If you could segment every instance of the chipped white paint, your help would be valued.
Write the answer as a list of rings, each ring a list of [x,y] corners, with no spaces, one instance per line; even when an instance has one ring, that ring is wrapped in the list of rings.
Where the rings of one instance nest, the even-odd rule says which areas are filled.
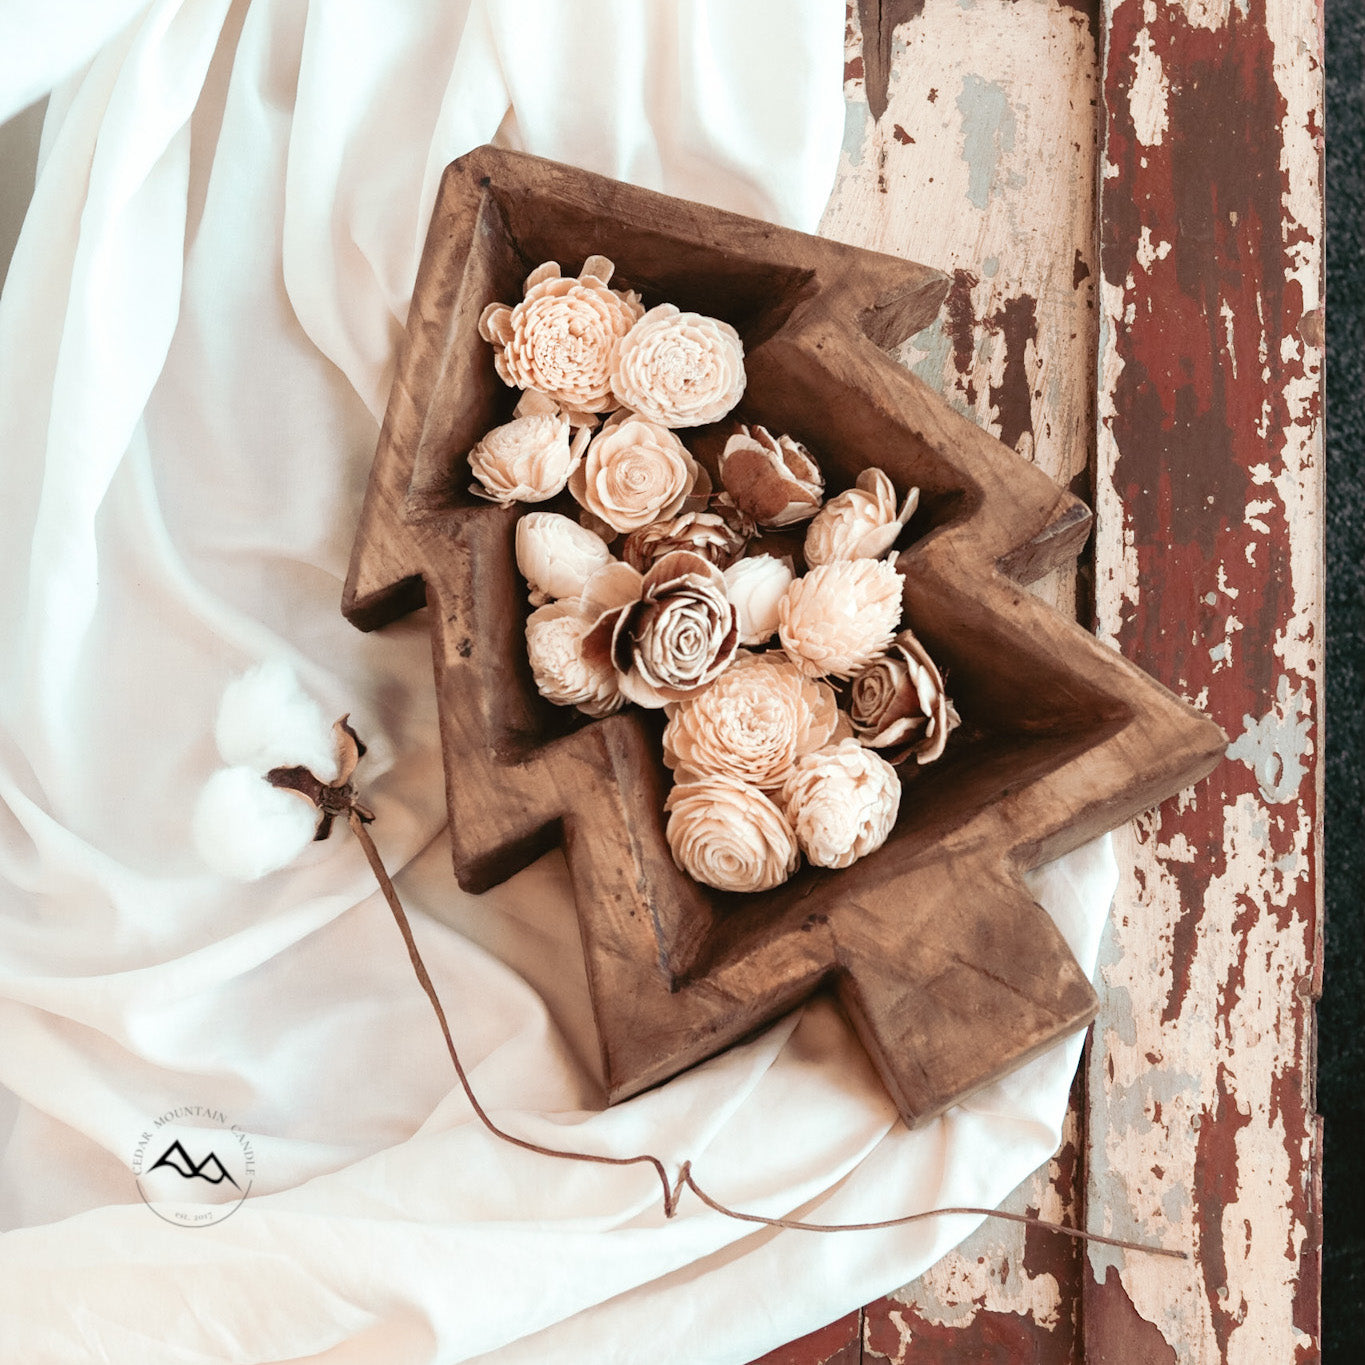
[[[1135,72],[1130,97],[1130,107],[1136,136],[1141,145],[1149,147],[1162,144],[1168,125],[1167,90],[1161,65],[1147,28],[1139,32],[1135,44]]]

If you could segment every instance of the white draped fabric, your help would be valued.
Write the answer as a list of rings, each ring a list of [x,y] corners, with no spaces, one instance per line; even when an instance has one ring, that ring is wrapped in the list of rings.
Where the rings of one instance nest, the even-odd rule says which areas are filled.
[[[742,1210],[831,1221],[878,1219],[934,1205],[995,1204],[1056,1148],[1080,1036],[917,1133],[904,1130],[838,1013],[821,1002],[653,1092],[600,1111],[585,980],[563,860],[556,853],[480,899],[460,894],[450,873],[429,649],[421,616],[364,637],[338,615],[341,585],[436,185],[448,161],[488,140],[810,230],[829,192],[841,141],[843,0],[152,0],[8,0],[0,17],[0,118],[52,87],[36,192],[0,305],[0,640],[0,1069],[7,1134],[0,1190],[0,1361],[101,1362],[743,1362],[904,1283],[964,1236],[974,1220],[946,1217],[879,1234],[754,1230],[687,1197],[668,1221],[649,1170],[570,1166],[501,1145],[474,1121],[360,849],[343,832],[257,884],[231,884],[202,865],[189,834],[196,793],[217,766],[212,723],[224,685],[261,659],[287,659],[330,716],[349,710],[372,749],[360,772],[380,847],[396,878],[480,1096],[504,1127],[544,1144],[690,1161],[707,1191]],[[251,1196],[229,1220],[194,1231],[158,1220],[139,1199],[129,1161],[152,1115],[193,1104],[225,1112],[251,1136],[257,1161]],[[1091,970],[1115,872],[1105,842],[1038,873],[1034,888]]]

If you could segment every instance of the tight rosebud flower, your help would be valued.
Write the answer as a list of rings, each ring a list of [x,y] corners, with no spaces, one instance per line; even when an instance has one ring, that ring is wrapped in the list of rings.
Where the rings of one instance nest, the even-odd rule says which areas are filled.
[[[666,835],[677,866],[696,881],[724,891],[750,893],[766,891],[788,880],[800,860],[793,832],[778,807],[757,788],[731,777],[716,776],[674,786],[664,807],[668,815]]]
[[[860,559],[820,565],[790,585],[778,603],[778,634],[783,648],[796,665],[809,675],[848,678],[864,669],[886,651],[897,632],[902,610],[903,577],[889,561]]]
[[[890,550],[918,504],[919,490],[912,487],[898,513],[894,485],[883,471],[873,468],[861,472],[854,487],[828,501],[811,522],[806,534],[804,553],[807,564],[812,567],[838,560],[865,558],[880,559]]]
[[[724,571],[727,593],[738,614],[741,645],[759,645],[767,643],[778,630],[778,603],[795,578],[790,560],[763,554],[738,560]]]
[[[527,277],[523,299],[513,307],[496,302],[485,308],[478,325],[480,336],[494,345],[494,362],[499,375],[507,385],[543,393],[560,405],[575,425],[618,405],[611,394],[610,371],[620,343],[644,312],[637,295],[615,291],[607,287],[615,266],[606,257],[594,256],[585,261],[580,277],[562,277],[558,263],[546,261]]]
[[[679,550],[688,550],[700,554],[722,569],[732,564],[743,551],[746,541],[719,516],[709,512],[685,512],[631,532],[621,549],[622,558],[643,573],[666,554]]]
[[[855,739],[847,739],[798,760],[779,797],[802,851],[814,866],[842,869],[883,845],[893,827],[899,810],[901,786],[894,769],[883,758],[860,745]]]
[[[548,500],[563,491],[573,470],[580,464],[591,433],[586,428],[571,434],[568,418],[557,414],[519,416],[489,431],[469,453],[468,464],[477,482],[471,485],[471,492],[507,507],[516,502],[536,503]]]
[[[518,520],[515,535],[515,552],[518,569],[529,584],[531,604],[539,606],[550,600],[580,596],[590,575],[611,561],[611,552],[599,536],[558,513],[539,512],[527,514]]]
[[[719,461],[720,480],[735,506],[762,526],[776,528],[810,519],[820,507],[825,484],[820,469],[807,448],[788,436],[775,436],[762,426],[744,427],[727,441]]]
[[[907,629],[896,637],[888,653],[857,676],[852,682],[849,713],[854,734],[864,745],[881,751],[890,762],[896,765],[913,755],[921,766],[941,756],[949,733],[960,724],[960,717],[945,693],[941,674],[919,640]]]
[[[693,496],[704,502],[710,491],[710,478],[670,429],[628,413],[607,423],[590,441],[584,461],[575,469],[568,482],[569,491],[584,508],[618,532],[629,533],[663,518],[675,516]]]
[[[525,630],[528,656],[534,681],[541,695],[559,706],[574,706],[592,717],[604,717],[622,708],[625,700],[619,691],[617,677],[606,650],[589,638],[596,617],[573,598],[545,605],[529,615]]]
[[[617,403],[669,428],[700,426],[720,419],[738,403],[745,386],[742,342],[734,328],[725,322],[664,303],[650,310],[637,322],[615,352],[611,369],[611,386]]]
[[[680,701],[713,682],[732,662],[739,644],[735,610],[727,599],[722,572],[702,556],[681,550],[663,557],[640,579],[637,599],[613,614],[605,614],[596,629],[604,633],[610,622],[612,658],[618,673],[620,689],[628,699],[644,707],[657,709],[672,701]],[[614,590],[625,573],[635,572],[622,563],[596,574],[584,590],[590,598],[599,591],[597,585],[606,579]]]
[[[827,745],[836,728],[838,709],[833,689],[824,682],[806,677],[778,652],[759,655],[741,652],[732,664],[710,687],[669,709],[670,716],[663,738],[664,760],[680,782],[703,776],[728,775],[765,790],[780,788],[798,758]]]

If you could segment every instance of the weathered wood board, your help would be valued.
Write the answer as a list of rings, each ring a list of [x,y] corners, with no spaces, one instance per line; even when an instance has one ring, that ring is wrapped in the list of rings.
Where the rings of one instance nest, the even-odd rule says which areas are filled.
[[[1095,614],[1104,638],[1211,711],[1234,737],[1233,756],[1193,799],[1181,798],[1134,823],[1118,844],[1124,873],[1101,971],[1102,1006],[1060,1154],[1005,1206],[1191,1251],[1189,1265],[1102,1250],[1083,1253],[1046,1236],[990,1223],[914,1284],[770,1358],[784,1365],[863,1361],[1302,1361],[1318,1358],[1321,1212],[1314,1195],[1319,1145],[1312,1104],[1313,1006],[1321,968],[1318,679],[1321,675],[1321,29],[1314,0],[924,0],[893,34],[885,116],[872,124],[856,8],[849,6],[846,156],[824,231],[937,266],[955,280],[945,317],[902,348],[900,357],[964,411],[1097,503]],[[1053,600],[1067,602],[1071,583],[1053,580]]]

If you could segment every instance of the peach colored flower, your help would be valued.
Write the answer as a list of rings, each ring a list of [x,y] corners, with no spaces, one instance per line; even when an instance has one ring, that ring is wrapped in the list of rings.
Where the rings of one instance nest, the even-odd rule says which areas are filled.
[[[606,257],[594,256],[585,261],[580,277],[562,277],[558,263],[546,261],[527,277],[523,299],[514,306],[490,303],[479,318],[479,334],[493,345],[497,372],[508,385],[543,393],[558,403],[577,426],[589,415],[618,406],[611,393],[610,372],[620,342],[644,313],[637,295],[613,290],[607,286],[615,267]]]
[[[619,532],[630,532],[677,513],[691,497],[704,498],[710,493],[710,479],[673,432],[654,422],[627,413],[608,422],[590,441],[585,458],[569,477],[568,490],[583,507]]]
[[[890,550],[918,504],[919,490],[912,487],[898,513],[894,485],[882,470],[872,468],[861,471],[854,487],[829,500],[810,523],[805,538],[804,553],[807,564],[812,567],[834,561],[861,558],[880,559]]]
[[[811,518],[821,506],[824,484],[820,469],[805,446],[785,435],[776,437],[763,426],[743,427],[728,440],[720,459],[720,480],[736,507],[765,527],[782,527]]]
[[[908,630],[903,630],[894,640],[888,653],[853,679],[850,698],[850,718],[855,736],[866,746],[885,751],[885,757],[895,765],[913,754],[922,766],[941,756],[949,733],[960,724],[960,717],[945,693],[941,674],[919,640]]]
[[[696,881],[724,891],[752,893],[768,890],[787,880],[798,866],[799,856],[792,830],[776,805],[758,789],[732,777],[716,776],[675,786],[664,805],[668,816],[666,834],[676,865]]]
[[[596,618],[573,598],[548,604],[531,613],[525,629],[528,656],[535,684],[543,697],[560,706],[574,706],[594,717],[606,716],[620,709],[626,700],[619,692],[616,674],[606,650],[594,647],[589,637]]]
[[[471,485],[471,492],[505,506],[518,502],[534,503],[548,500],[564,490],[570,475],[581,461],[590,435],[586,429],[574,433],[571,440],[569,421],[561,415],[520,416],[489,431],[468,455],[469,467],[477,482]]]
[[[550,600],[580,596],[590,575],[611,561],[610,551],[599,536],[558,513],[539,512],[525,515],[518,520],[515,535],[515,552],[518,569],[529,583],[531,604],[539,606]]]
[[[702,555],[723,569],[734,562],[744,549],[745,539],[739,535],[719,516],[713,513],[697,511],[681,513],[633,531],[626,540],[621,550],[622,558],[643,573],[666,554],[678,550],[689,550]]]
[[[664,762],[678,774],[678,781],[690,781],[700,776],[727,775],[767,790],[781,786],[798,758],[827,744],[836,727],[838,711],[834,690],[826,683],[807,677],[778,652],[759,655],[741,652],[732,664],[711,686],[673,707],[663,736]]]
[[[903,577],[888,560],[856,559],[819,566],[791,584],[778,603],[778,634],[783,647],[798,667],[812,676],[852,677],[885,652],[897,632],[902,609]]]
[[[656,709],[671,701],[680,701],[714,681],[732,661],[739,643],[735,611],[726,597],[722,572],[700,555],[680,550],[662,558],[642,577],[626,564],[613,564],[595,574],[584,589],[585,600],[605,610],[594,629],[600,639],[610,633],[611,656],[618,673],[621,692],[639,705]],[[611,605],[628,591],[627,574],[634,574],[638,589],[636,599],[616,610]]]
[[[794,577],[790,559],[761,554],[739,560],[724,571],[727,593],[738,614],[741,645],[757,645],[767,643],[778,630],[778,604]]]
[[[847,739],[798,760],[779,797],[802,850],[813,866],[843,868],[883,845],[894,825],[899,809],[901,786],[894,769],[883,758],[860,745],[855,739]]]
[[[693,427],[718,420],[737,404],[745,388],[742,342],[734,328],[724,322],[665,303],[652,308],[635,324],[616,351],[611,370],[611,387],[618,403],[666,427]]]

